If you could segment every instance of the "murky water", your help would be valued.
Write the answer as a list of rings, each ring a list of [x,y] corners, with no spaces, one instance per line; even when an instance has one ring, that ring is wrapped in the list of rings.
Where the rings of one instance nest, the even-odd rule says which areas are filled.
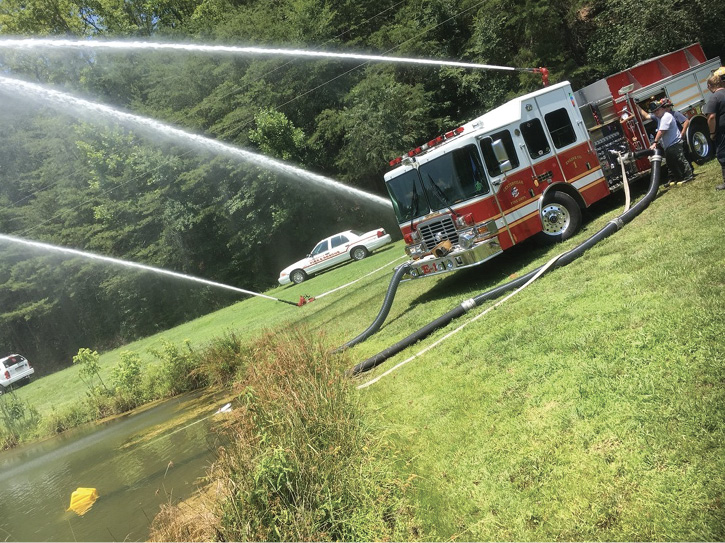
[[[223,400],[200,397],[196,395],[171,400],[142,412],[114,420],[99,426],[85,427],[45,441],[0,453],[0,541],[144,541],[148,536],[150,523],[163,503],[176,502],[191,495],[207,467],[213,460],[219,437],[212,429],[225,415],[213,415]],[[79,487],[95,487],[100,497],[83,517],[67,511],[73,490]]]

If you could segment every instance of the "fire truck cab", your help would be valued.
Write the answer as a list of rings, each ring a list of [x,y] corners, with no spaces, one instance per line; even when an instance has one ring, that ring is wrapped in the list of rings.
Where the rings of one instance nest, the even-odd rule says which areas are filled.
[[[534,235],[551,242],[567,239],[577,231],[581,223],[582,210],[622,186],[623,174],[613,151],[632,151],[649,147],[648,127],[637,105],[660,92],[687,111],[698,131],[694,139],[703,158],[707,158],[709,139],[699,128],[698,108],[704,101],[707,75],[719,65],[719,58],[706,62],[700,46],[696,45],[646,62],[575,93],[567,81],[516,98],[453,130],[389,162],[394,168],[385,175],[385,183],[406,244],[406,252],[411,258],[410,277],[415,278],[457,270],[483,263],[510,247]],[[649,161],[642,159],[625,167],[628,178],[633,179],[649,172]]]

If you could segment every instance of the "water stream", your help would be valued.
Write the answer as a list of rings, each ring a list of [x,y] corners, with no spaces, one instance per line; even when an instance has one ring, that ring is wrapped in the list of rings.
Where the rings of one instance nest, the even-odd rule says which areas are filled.
[[[60,253],[69,256],[75,256],[98,261],[154,273],[188,281],[199,283],[209,286],[220,288],[276,301],[281,301],[287,303],[291,303],[268,295],[201,278],[181,273],[137,263],[78,250],[25,239],[18,237],[0,234],[0,242],[7,242],[21,245],[28,248]]]
[[[77,115],[82,114],[90,118],[100,117],[114,120],[128,126],[182,143],[192,145],[197,149],[223,154],[250,163],[293,179],[301,179],[320,188],[332,190],[358,201],[374,205],[387,211],[392,209],[392,203],[387,199],[344,184],[324,176],[313,173],[288,163],[259,154],[216,140],[186,131],[152,119],[122,111],[106,105],[90,101],[62,92],[33,83],[6,76],[0,76],[0,92],[5,91],[16,97],[38,96],[45,103]]]
[[[197,487],[198,480],[215,457],[214,452],[220,438],[211,428],[226,414],[213,414],[224,399],[204,397],[197,394],[173,399],[141,412],[114,419],[101,425],[89,425],[47,440],[0,453],[0,540],[17,541],[142,541],[147,539],[151,520],[158,513],[160,505],[189,497]],[[77,487],[92,487],[97,489],[100,497],[83,517],[67,511],[72,493]]]
[[[77,40],[46,38],[0,38],[0,48],[17,49],[30,49],[45,48],[66,49],[70,48],[83,49],[104,49],[126,51],[134,50],[159,51],[163,50],[253,56],[279,56],[335,59],[374,62],[402,63],[435,66],[446,66],[464,68],[509,71],[530,71],[532,70],[502,66],[437,59],[429,59],[375,55],[329,51],[318,51],[307,49],[294,49],[197,44],[108,40]]]

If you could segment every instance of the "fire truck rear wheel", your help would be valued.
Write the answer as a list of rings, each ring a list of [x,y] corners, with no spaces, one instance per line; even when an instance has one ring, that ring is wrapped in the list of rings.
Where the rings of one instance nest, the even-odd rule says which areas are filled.
[[[687,143],[689,147],[691,158],[696,164],[701,165],[708,161],[713,156],[714,146],[708,135],[709,129],[706,120],[700,116],[692,119],[687,131]]]
[[[542,230],[539,236],[539,240],[545,244],[551,244],[566,240],[575,234],[579,229],[581,225],[582,217],[581,209],[574,199],[566,193],[560,192],[556,192],[553,196],[546,201],[541,210]]]
[[[291,281],[296,284],[299,284],[303,282],[308,279],[308,275],[302,270],[298,269],[291,272],[290,277]]]
[[[369,251],[365,247],[361,246],[355,246],[351,251],[351,256],[353,260],[358,261],[363,259],[369,256]]]

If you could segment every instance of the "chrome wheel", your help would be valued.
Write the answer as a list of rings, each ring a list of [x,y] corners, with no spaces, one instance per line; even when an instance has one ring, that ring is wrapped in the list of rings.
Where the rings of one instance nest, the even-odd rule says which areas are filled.
[[[548,204],[543,208],[541,213],[543,232],[553,236],[562,235],[567,229],[571,222],[571,215],[564,205],[556,202],[553,202]]]
[[[355,260],[358,261],[363,259],[367,257],[369,254],[368,250],[364,247],[354,247],[351,253],[351,257]]]
[[[573,197],[563,192],[558,191],[547,197],[546,202],[542,207],[540,215],[542,223],[542,232],[537,236],[540,242],[546,244],[550,244],[566,240],[576,233],[579,229],[582,221],[582,214],[581,209]]]
[[[709,157],[710,153],[710,141],[708,137],[701,132],[697,132],[692,135],[691,142],[691,149],[695,156],[696,160],[705,160]]]
[[[299,270],[295,270],[290,274],[290,278],[293,283],[298,284],[299,284],[305,281],[308,277],[306,273],[302,270],[297,269]]]

